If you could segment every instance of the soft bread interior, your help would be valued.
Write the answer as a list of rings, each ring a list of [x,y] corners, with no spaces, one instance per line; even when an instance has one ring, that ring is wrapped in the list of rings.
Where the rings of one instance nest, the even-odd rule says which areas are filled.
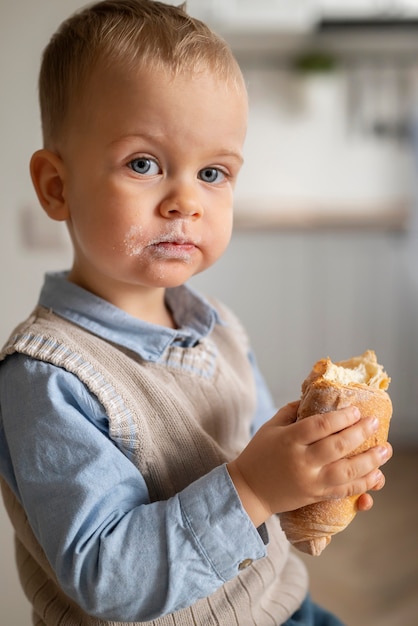
[[[374,388],[386,390],[390,384],[390,379],[384,370],[382,365],[378,364],[374,351],[368,350],[360,356],[344,361],[333,363],[330,359],[326,359],[325,370],[322,375],[325,380],[342,385],[362,384]]]

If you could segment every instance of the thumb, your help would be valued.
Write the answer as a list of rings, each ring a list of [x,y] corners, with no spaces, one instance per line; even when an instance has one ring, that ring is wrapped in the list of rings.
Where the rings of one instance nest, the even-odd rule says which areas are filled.
[[[280,409],[278,411],[272,419],[271,422],[276,426],[284,426],[289,425],[295,422],[297,418],[297,411],[300,403],[298,400],[293,402],[289,403]]]

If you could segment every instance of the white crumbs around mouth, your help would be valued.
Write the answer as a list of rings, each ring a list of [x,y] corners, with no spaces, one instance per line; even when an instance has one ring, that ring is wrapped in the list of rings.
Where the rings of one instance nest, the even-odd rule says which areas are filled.
[[[130,228],[123,241],[124,247],[126,251],[129,256],[139,256],[143,251],[145,246],[142,241],[143,231],[142,226],[138,225],[134,225],[130,227]]]
[[[199,245],[202,237],[190,237],[184,232],[182,220],[172,221],[169,228],[157,236],[150,240],[144,240],[144,234],[142,225],[132,225],[124,238],[123,244],[126,251],[129,256],[139,256],[146,250],[150,251],[157,256],[164,257],[169,257],[173,256],[173,251],[179,248],[174,255],[177,258],[182,258],[187,261],[193,249]]]

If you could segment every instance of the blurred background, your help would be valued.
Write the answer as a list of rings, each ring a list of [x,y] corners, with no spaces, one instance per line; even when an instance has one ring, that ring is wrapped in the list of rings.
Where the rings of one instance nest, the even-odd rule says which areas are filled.
[[[418,613],[417,503],[415,478],[418,467],[418,206],[416,177],[418,143],[418,1],[408,0],[188,0],[188,12],[205,20],[229,41],[245,74],[250,98],[250,122],[245,151],[245,163],[237,189],[235,228],[229,251],[215,267],[190,281],[197,289],[226,301],[240,316],[248,330],[255,353],[278,406],[299,397],[301,383],[317,359],[327,356],[339,361],[373,348],[392,379],[390,391],[394,406],[391,436],[396,456],[387,467],[387,488],[376,496],[374,511],[357,519],[341,537],[336,538],[321,559],[309,562],[316,597],[339,612],[349,626],[416,625]],[[32,152],[42,146],[36,90],[41,51],[60,22],[86,3],[79,0],[0,0],[0,232],[1,290],[0,341],[4,341],[14,325],[30,312],[36,302],[44,271],[68,268],[72,258],[64,226],[47,219],[38,205],[29,177],[28,164]],[[18,584],[13,561],[12,532],[4,511],[0,506],[0,625],[29,625],[29,610]],[[379,526],[382,537],[372,530]]]

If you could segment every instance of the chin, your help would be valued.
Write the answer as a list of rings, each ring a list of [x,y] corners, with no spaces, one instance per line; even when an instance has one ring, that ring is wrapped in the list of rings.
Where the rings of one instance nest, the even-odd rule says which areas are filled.
[[[207,269],[206,267],[197,267],[193,268],[189,267],[176,268],[168,266],[155,268],[154,274],[150,277],[150,286],[165,288],[173,288],[184,284],[195,275]]]

